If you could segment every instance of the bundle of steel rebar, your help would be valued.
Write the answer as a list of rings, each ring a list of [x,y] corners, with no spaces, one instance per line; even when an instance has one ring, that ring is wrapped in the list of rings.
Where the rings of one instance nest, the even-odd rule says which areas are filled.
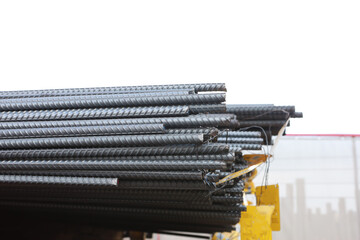
[[[275,134],[287,121],[289,117],[300,117],[293,107],[278,107],[271,105],[225,105],[225,84],[191,84],[90,88],[35,90],[0,92],[0,207],[6,212],[25,214],[40,214],[52,218],[103,225],[116,223],[119,229],[138,229],[148,231],[173,230],[203,232],[230,231],[239,220],[241,213],[245,209],[242,198],[245,178],[241,177],[222,184],[216,184],[219,180],[233,172],[247,167],[247,163],[242,159],[242,150],[261,150],[263,144],[271,144],[271,134]]]

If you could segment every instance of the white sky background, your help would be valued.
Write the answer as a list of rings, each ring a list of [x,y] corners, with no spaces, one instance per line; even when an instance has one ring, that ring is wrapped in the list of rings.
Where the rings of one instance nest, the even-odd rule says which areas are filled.
[[[158,1],[88,1],[65,0],[57,1],[0,1],[0,90],[7,90],[157,84],[212,82],[225,82],[228,88],[227,103],[273,103],[279,105],[296,105],[298,111],[304,111],[304,119],[293,121],[287,133],[360,133],[359,89],[360,71],[360,2],[344,0],[260,1],[204,1],[188,0],[174,1],[170,0]]]

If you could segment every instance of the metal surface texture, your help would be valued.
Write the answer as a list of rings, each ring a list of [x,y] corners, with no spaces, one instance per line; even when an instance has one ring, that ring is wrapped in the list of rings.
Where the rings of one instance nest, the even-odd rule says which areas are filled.
[[[168,105],[177,105],[200,104],[220,103],[225,101],[225,94],[193,94],[189,95],[174,95],[164,96],[160,95],[156,96],[140,96],[134,97],[100,98],[76,99],[68,98],[48,100],[46,99],[38,101],[1,102],[0,100],[0,111],[40,110],[49,109],[68,109],[91,108],[100,108],[123,107],[155,106],[159,105],[163,106]],[[205,111],[204,108],[208,110],[213,108],[218,109],[214,106],[212,107],[198,107],[197,113],[200,111]],[[225,105],[222,110],[225,112]]]
[[[46,148],[67,148],[72,147],[76,148],[87,147],[104,147],[149,146],[158,146],[176,144],[199,144],[203,143],[203,134],[165,134],[161,135],[134,135],[112,136],[100,136],[78,137],[69,137],[47,138],[38,138],[16,139],[0,139],[0,149],[30,149],[35,148],[39,149]]]
[[[0,139],[21,138],[35,138],[58,137],[69,137],[90,136],[94,136],[101,135],[99,136],[110,135],[123,135],[146,134],[164,133],[166,128],[161,124],[143,124],[141,125],[120,125],[98,126],[72,127],[45,128],[36,128],[14,129],[0,129]]]
[[[168,91],[154,92],[150,91],[146,92],[131,92],[115,93],[113,94],[107,93],[96,95],[97,94],[91,95],[78,95],[68,96],[38,97],[26,98],[27,103],[28,102],[32,102],[53,101],[65,101],[70,99],[75,100],[81,100],[100,99],[117,98],[140,97],[145,97],[158,96],[160,93],[162,96],[183,95],[194,94],[194,90],[189,90],[191,89],[185,90],[186,89],[182,90],[176,90]],[[23,99],[21,98],[5,98],[1,99],[0,97],[0,103],[17,103],[23,101]]]
[[[261,144],[263,143],[263,139],[261,138],[257,138],[235,137],[218,137],[217,140],[217,142],[222,143],[244,143],[257,144]]]
[[[192,155],[197,154],[201,155],[208,154],[225,154],[229,153],[229,146],[225,144],[218,144],[215,143],[211,144],[206,144],[198,146],[190,145],[177,145],[173,146],[151,147],[143,147],[139,148],[135,147],[123,148],[78,148],[56,149],[31,149],[9,150],[0,150],[0,159],[34,159],[69,158],[75,158],[98,157],[108,157],[131,156],[147,156],[170,155]]]
[[[167,90],[180,89],[193,89],[197,92],[218,91],[226,91],[225,83],[201,83],[199,84],[185,84],[163,85],[134,86],[109,87],[82,88],[78,88],[56,89],[34,90],[9,91],[1,91],[0,96],[18,96],[37,95],[39,96],[57,94],[72,93],[74,96],[78,93],[106,92],[121,91],[145,91],[164,90],[169,91]]]
[[[224,116],[220,115],[214,116],[200,115],[196,115],[193,117],[169,117],[159,118],[153,117],[149,118],[107,119],[73,120],[43,121],[32,121],[0,122],[0,129],[45,128],[70,127],[96,126],[117,125],[128,125],[151,124],[164,124],[165,127],[170,128],[182,128],[205,127],[229,127],[231,122],[231,116]]]
[[[7,183],[27,183],[32,184],[30,183],[41,184],[58,184],[81,185],[100,185],[117,186],[117,178],[101,178],[95,177],[97,178],[91,177],[74,177],[52,176],[40,176],[18,175],[0,175],[0,182]]]
[[[76,119],[90,119],[113,118],[147,117],[166,116],[185,116],[189,114],[189,106],[162,106],[158,107],[156,106],[154,107],[114,108],[105,108],[83,109],[70,109],[48,110],[40,110],[18,111],[10,111],[0,112],[0,121],[26,121],[49,120]]]
[[[205,174],[200,171],[178,171],[178,169],[175,171],[158,171],[156,168],[156,171],[135,171],[99,170],[69,170],[65,171],[61,170],[27,170],[11,170],[3,171],[4,174],[9,175],[26,175],[37,176],[35,175],[44,176],[64,176],[87,177],[114,177],[119,179],[142,180],[202,180],[205,178],[210,181],[214,182],[218,181],[219,176],[215,174]]]
[[[114,170],[170,170],[168,171],[175,170],[181,171],[184,170],[200,170],[205,169],[212,170],[221,169],[225,170],[226,166],[225,162],[217,161],[145,161],[108,161],[104,160],[96,161],[88,161],[84,160],[74,161],[60,160],[40,161],[0,161],[0,169],[42,170]]]
[[[221,83],[192,84],[56,89],[13,91],[0,91],[0,209],[12,216],[17,213],[20,219],[30,218],[34,222],[34,216],[51,219],[68,224],[75,222],[126,230],[136,230],[153,232],[171,230],[213,233],[219,231],[231,231],[246,208],[243,204],[243,194],[247,187],[251,165],[244,150],[261,150],[263,145],[272,143],[271,136],[277,134],[289,117],[302,117],[302,112],[296,112],[294,106],[275,106],[271,104],[248,104],[226,105],[225,84]]]

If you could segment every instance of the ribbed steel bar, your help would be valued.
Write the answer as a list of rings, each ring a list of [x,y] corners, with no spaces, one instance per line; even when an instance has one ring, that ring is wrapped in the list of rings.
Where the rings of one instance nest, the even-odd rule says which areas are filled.
[[[171,134],[202,134],[210,136],[217,136],[219,132],[219,130],[215,128],[185,128],[183,129],[171,129],[165,130],[166,133]]]
[[[63,210],[68,209],[72,211],[84,211],[86,212],[91,211],[95,211],[105,213],[107,212],[111,214],[118,215],[139,214],[144,216],[158,215],[175,216],[179,218],[186,217],[201,218],[205,219],[210,218],[224,219],[229,218],[235,218],[240,216],[238,212],[219,212],[205,211],[183,210],[157,209],[145,208],[132,208],[110,207],[101,206],[81,205],[66,205],[58,204],[36,203],[17,202],[12,204],[10,202],[9,205],[15,205],[21,207],[21,206],[42,208],[61,209]],[[1,201],[2,206],[6,201]]]
[[[7,204],[1,201],[0,206],[14,207],[17,209],[25,208],[29,211],[34,212],[44,212],[56,214],[55,216],[59,214],[68,213],[76,217],[80,217],[81,216],[86,219],[91,216],[92,218],[101,219],[113,218],[112,220],[119,224],[123,221],[129,222],[134,221],[132,224],[139,221],[152,221],[152,223],[159,221],[166,221],[167,223],[186,224],[204,224],[216,226],[219,224],[225,224],[229,225],[236,224],[240,217],[240,213],[229,213],[205,211],[186,210],[154,209],[143,209],[119,207],[115,207],[93,206],[77,204],[76,205],[64,204],[31,203],[20,202],[12,203],[10,202]]]
[[[32,102],[55,101],[65,101],[70,99],[73,100],[82,100],[101,99],[118,98],[141,97],[146,97],[159,96],[159,95],[163,96],[184,95],[193,94],[194,92],[190,90],[182,91],[184,90],[176,90],[174,91],[151,92],[135,92],[115,94],[111,94],[89,95],[84,95],[64,96],[42,97],[38,97],[26,98],[27,103],[28,102]],[[24,100],[21,98],[9,98],[1,99],[0,97],[0,102],[1,104],[6,103],[18,103]]]
[[[15,129],[0,129],[0,139],[21,138],[35,138],[58,137],[72,137],[87,136],[124,135],[147,134],[164,133],[165,131],[163,124],[145,124],[143,125],[119,125],[97,126],[73,127],[44,128],[37,128]]]
[[[202,181],[148,181],[140,181],[122,180],[118,182],[118,186],[119,188],[130,189],[179,189],[200,190],[205,190],[209,189],[210,190],[215,188],[215,186],[214,185],[210,185]]]
[[[50,197],[72,197],[89,199],[87,198],[95,198],[100,196],[104,199],[114,198],[121,199],[156,200],[178,201],[197,202],[206,202],[210,203],[210,196],[208,190],[179,190],[169,189],[165,190],[153,189],[134,189],[110,188],[100,187],[102,188],[95,187],[89,188],[89,186],[70,188],[71,185],[62,185],[55,188],[53,186],[45,185],[30,185],[26,184],[19,187],[17,183],[16,185],[2,185],[0,189],[1,196],[18,197],[30,196],[47,198]]]
[[[222,161],[229,162],[231,163],[235,161],[235,155],[231,153],[227,154],[220,154],[192,155],[162,155],[128,156],[121,156],[101,157],[97,157],[71,158],[66,158],[66,160],[84,160],[93,161],[102,160],[125,161],[197,161],[201,160],[210,161]],[[53,158],[51,159],[55,159],[57,158]],[[23,159],[21,160],[25,160],[27,159]]]
[[[227,107],[230,109],[234,108],[235,109],[243,107],[270,107],[275,105],[273,104],[227,104]]]
[[[123,108],[106,108],[84,109],[72,109],[52,110],[16,111],[0,112],[0,121],[25,121],[48,120],[75,119],[90,119],[113,118],[145,117],[168,116],[185,116],[189,114],[189,106],[156,106],[154,107],[145,107]]]
[[[70,229],[77,229],[76,232],[80,229],[89,229],[84,225],[89,225],[96,229],[101,229],[101,233],[106,229],[117,229],[120,231],[124,229],[135,231],[154,233],[169,234],[167,231],[182,231],[203,233],[228,232],[235,230],[235,228],[230,225],[213,224],[175,223],[170,223],[167,221],[145,221],[140,217],[136,219],[104,216],[90,217],[86,217],[79,215],[71,214],[72,216],[66,214],[62,214],[58,211],[55,215],[53,211],[44,215],[47,209],[32,208],[28,208],[20,206],[6,205],[0,205],[3,214],[5,211],[7,222],[2,226],[8,229],[15,229],[12,226],[23,226],[21,233],[26,235],[26,238],[31,239],[39,239],[39,235],[38,233],[44,230],[44,225],[48,232],[55,228],[57,232],[61,231],[61,226],[65,227],[71,225]],[[193,237],[195,234],[179,234],[184,237]],[[32,213],[37,213],[35,214],[30,214],[27,216],[20,213],[20,211]]]
[[[244,144],[242,143],[257,144],[261,144],[263,143],[263,139],[261,138],[252,138],[234,137],[218,137],[217,140],[217,142],[222,143],[237,143]]]
[[[85,100],[79,99],[73,99],[70,97],[59,100],[54,100],[48,101],[47,99],[40,101],[34,101],[4,102],[0,102],[0,110],[5,111],[39,110],[54,109],[68,109],[91,108],[101,108],[124,107],[156,106],[159,105],[163,106],[172,105],[204,104],[220,103],[225,101],[225,94],[193,94],[189,95],[176,95],[164,96],[160,95],[156,96],[134,97],[101,98],[90,98]],[[194,108],[196,114],[205,109],[204,107],[198,106],[200,107]],[[218,109],[214,106],[206,108],[205,110]],[[223,110],[225,111],[225,105]]]
[[[63,158],[73,158],[96,157],[107,157],[130,156],[145,156],[168,155],[192,155],[197,154],[201,155],[206,154],[225,154],[229,153],[229,146],[225,144],[204,144],[199,146],[189,145],[181,145],[157,147],[125,148],[83,148],[61,149],[33,149],[11,150],[0,150],[0,159],[40,159]]]
[[[46,203],[61,203],[84,204],[93,204],[105,206],[113,205],[111,206],[132,207],[146,208],[159,209],[164,209],[175,210],[179,209],[188,210],[214,211],[227,212],[236,212],[245,211],[246,207],[242,205],[222,205],[218,204],[216,205],[191,203],[184,201],[170,201],[162,200],[164,201],[154,200],[138,200],[116,199],[111,199],[93,198],[89,199],[68,197],[70,198],[62,197],[63,198],[55,197],[46,198]],[[25,200],[35,202],[44,202],[44,199],[40,197],[27,196],[25,199],[23,196],[19,196],[12,199],[21,200]],[[0,196],[0,199],[4,200],[9,199],[5,196]]]
[[[303,113],[301,112],[296,112],[291,116],[294,118],[303,118]]]
[[[238,113],[237,118],[239,121],[243,121],[260,120],[286,120],[290,117],[294,117],[295,116],[294,114],[290,115],[289,114],[288,112],[271,112],[267,113],[251,116],[252,115],[246,116],[239,114]]]
[[[242,153],[243,148],[238,144],[236,145],[229,145],[229,151],[236,154]],[[248,149],[243,149],[246,150],[250,150]],[[250,144],[245,144],[248,145]]]
[[[158,161],[164,161],[162,160],[169,161],[196,161],[200,160],[217,161],[222,161],[229,162],[231,163],[235,161],[235,155],[231,153],[227,154],[214,154],[208,155],[210,154],[202,155],[163,155],[141,156],[133,156],[99,157],[91,157],[77,158],[79,159],[73,158],[67,158],[67,160],[87,160],[91,161],[98,160],[107,160],[122,161],[126,160],[131,161],[153,161],[151,160]]]
[[[287,117],[291,117],[294,115],[295,111],[295,107],[293,106],[261,106],[263,105],[255,106],[235,106],[227,105],[227,109],[225,110],[229,113],[233,113],[236,114],[239,120],[245,120],[266,119],[270,117],[270,119],[276,119],[278,118],[283,119]]]
[[[136,180],[202,180],[205,178],[209,180],[219,178],[219,176],[215,174],[205,174],[200,171],[149,171],[113,171],[115,170],[107,171],[97,170],[93,171],[87,170],[65,170],[67,171],[59,170],[2,170],[0,173],[6,175],[29,175],[33,176],[37,175],[44,176],[64,176],[87,177],[115,177],[119,179]]]
[[[237,193],[239,194],[243,192],[244,191],[244,187],[230,187],[232,188],[228,188],[220,189],[214,192],[213,195],[222,195],[230,193]]]
[[[225,113],[226,111],[226,105],[224,104],[205,104],[203,105],[191,105],[189,106],[191,115],[192,114],[196,114],[213,113]],[[192,103],[196,104],[198,103],[194,102]]]
[[[281,128],[286,122],[286,120],[253,120],[251,121],[238,121],[240,122],[240,126],[241,128],[245,127],[258,126],[265,128],[273,127],[277,128]],[[289,122],[287,126],[289,126],[290,122]]]
[[[71,147],[75,148],[90,147],[119,147],[150,146],[162,146],[174,144],[199,144],[203,143],[204,139],[202,134],[164,134],[160,135],[133,135],[111,136],[100,136],[78,137],[44,138],[11,139],[0,139],[0,149],[23,149],[40,148],[38,149],[47,148],[67,148]]]
[[[239,151],[239,149],[246,150],[260,150],[262,149],[262,145],[260,144],[228,144],[230,148],[230,151]]]
[[[108,178],[80,177],[72,177],[50,176],[39,176],[19,175],[0,175],[0,182],[7,183],[18,183],[41,184],[59,184],[82,185],[98,185],[113,186],[117,186],[117,178]]]
[[[138,94],[141,95],[164,94],[166,95],[168,92],[175,93],[195,94],[195,88],[185,88],[183,89],[169,89],[147,90],[125,90],[123,91],[119,90],[109,91],[111,90],[105,91],[82,92],[60,92],[56,93],[46,92],[40,94],[27,92],[28,93],[21,93],[13,95],[0,95],[0,99],[5,100],[12,100],[17,101],[22,98],[29,100],[35,98],[45,98],[60,97],[77,96],[81,97],[82,96],[92,96],[111,95],[115,94],[122,95],[130,95],[130,94],[134,95]]]
[[[231,203],[229,204],[238,203],[242,203],[243,201],[243,200],[242,196],[212,196],[212,198],[213,202],[218,203],[228,204]]]
[[[0,129],[7,129],[30,128],[39,128],[72,127],[95,126],[118,125],[127,125],[150,124],[164,124],[168,128],[183,128],[206,127],[229,127],[231,122],[231,116],[224,116],[220,115],[216,116],[196,115],[189,117],[182,117],[146,118],[135,118],[113,119],[101,119],[79,120],[69,120],[47,121],[30,121],[8,122],[0,122]]]
[[[132,86],[110,87],[81,88],[54,89],[36,90],[7,91],[1,91],[0,96],[25,96],[30,95],[35,96],[33,95],[42,96],[46,95],[49,96],[53,96],[57,94],[64,94],[66,93],[76,95],[80,93],[86,93],[111,92],[115,91],[117,92],[122,91],[126,92],[127,91],[145,91],[143,90],[150,91],[159,90],[182,89],[195,89],[196,92],[217,91],[226,91],[225,83],[201,83],[199,84],[184,84],[162,85]]]
[[[218,136],[221,137],[242,137],[251,138],[249,137],[255,138],[260,137],[262,136],[260,131],[221,131]]]
[[[147,170],[151,171],[162,170],[174,171],[193,170],[200,170],[204,169],[213,170],[222,169],[222,170],[226,169],[226,163],[219,161],[108,161],[104,160],[96,161],[89,161],[83,160],[77,161],[63,160],[59,161],[53,160],[44,160],[42,161],[39,160],[35,161],[0,161],[0,169],[37,170],[130,170]]]

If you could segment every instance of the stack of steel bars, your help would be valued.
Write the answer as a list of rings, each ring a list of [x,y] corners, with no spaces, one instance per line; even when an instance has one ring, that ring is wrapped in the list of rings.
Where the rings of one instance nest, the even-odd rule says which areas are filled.
[[[241,211],[247,209],[242,204],[244,178],[234,179],[223,184],[215,184],[222,178],[247,166],[242,157],[242,149],[261,149],[262,145],[270,142],[262,140],[276,133],[289,117],[299,116],[292,107],[281,107],[258,105],[225,105],[225,84],[190,84],[89,88],[37,90],[0,92],[0,207],[4,212],[41,215],[50,219],[110,226],[122,229],[134,229],[148,231],[173,230],[200,232],[230,231],[239,220]]]

